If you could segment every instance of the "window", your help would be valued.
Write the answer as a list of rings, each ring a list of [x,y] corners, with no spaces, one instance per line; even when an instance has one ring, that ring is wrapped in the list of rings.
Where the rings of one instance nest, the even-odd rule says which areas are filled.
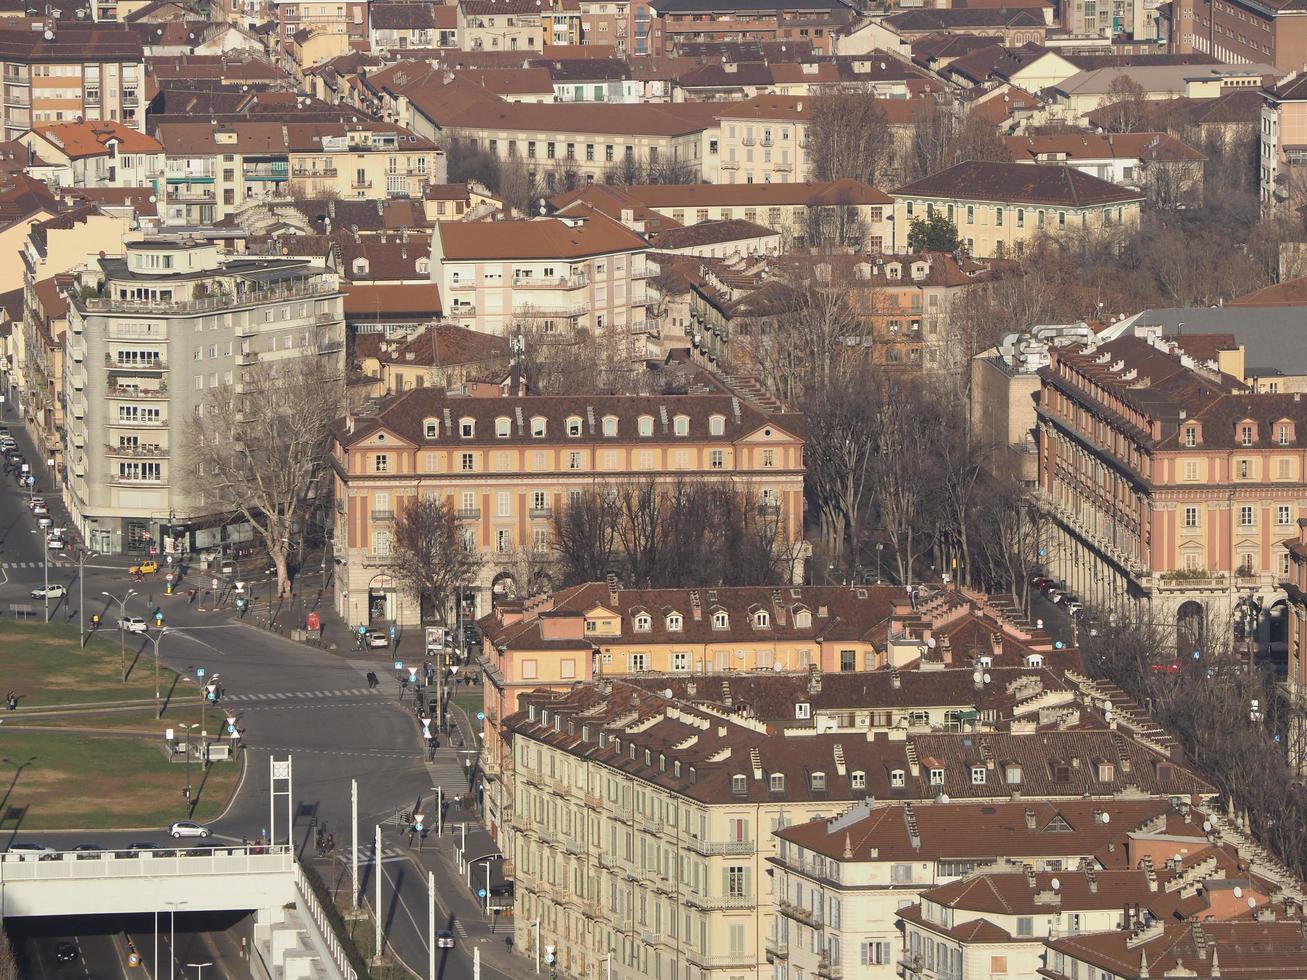
[[[941,768],[931,768],[929,775],[929,782],[931,786],[941,786],[945,785],[945,770]]]
[[[1277,443],[1282,446],[1287,446],[1290,442],[1290,427],[1286,424],[1280,424],[1277,428]]]
[[[511,419],[507,417],[497,417],[495,421],[495,433],[497,438],[508,438],[511,434]]]
[[[1240,526],[1249,527],[1255,525],[1255,520],[1254,507],[1245,505],[1240,507]]]
[[[1183,527],[1191,529],[1199,527],[1199,515],[1198,508],[1194,506],[1185,506],[1183,514]]]
[[[631,672],[642,672],[648,670],[648,654],[644,653],[631,653],[628,658],[629,668]]]
[[[1200,479],[1199,461],[1195,460],[1186,460],[1184,463],[1184,479],[1187,481],[1196,481]]]
[[[500,554],[505,554],[510,553],[513,549],[512,531],[508,529],[498,529],[496,532],[496,551]]]
[[[653,434],[653,416],[642,415],[638,418],[637,425],[638,435],[642,437],[651,437]]]
[[[892,963],[891,943],[887,941],[865,941],[860,944],[861,954],[860,964],[866,966],[873,965],[888,965]]]
[[[741,774],[734,774],[731,779],[731,784],[732,792],[737,795],[745,795],[747,792],[747,777]]]
[[[823,772],[813,772],[810,776],[810,783],[812,791],[824,791],[826,788],[826,774]]]
[[[729,628],[729,615],[724,611],[716,611],[713,615],[712,625],[714,629],[724,630]]]
[[[898,787],[900,788],[905,786],[905,772],[901,769],[893,769],[890,774],[890,783],[891,787]]]
[[[614,416],[605,416],[602,421],[602,432],[605,437],[616,437],[618,433],[618,419]]]
[[[1244,446],[1251,446],[1253,443],[1253,426],[1246,424],[1240,426],[1240,444]]]
[[[475,467],[475,458],[473,453],[463,453],[461,456],[461,471],[468,472],[474,471]]]
[[[1197,431],[1195,426],[1189,426],[1185,428],[1184,437],[1184,443],[1186,447],[1194,447],[1197,443]]]
[[[578,417],[573,416],[566,419],[566,432],[568,437],[576,438],[582,436],[582,420]]]
[[[724,434],[725,422],[725,417],[718,415],[712,415],[709,420],[709,434],[713,436],[721,436]]]
[[[1237,461],[1237,473],[1239,478],[1246,479],[1250,477],[1251,468],[1249,459],[1241,459]]]
[[[1022,916],[1017,918],[1017,937],[1030,937],[1034,935],[1033,917],[1027,916]]]
[[[1007,956],[991,955],[991,967],[990,971],[991,975],[1003,975],[1007,973]]]
[[[475,435],[475,419],[465,417],[460,419],[460,436],[463,438],[473,438]]]
[[[775,465],[775,450],[769,449],[764,449],[761,453],[761,466],[764,468],[773,468]]]
[[[896,863],[891,866],[891,881],[896,884],[911,883],[913,880],[913,865],[906,863]]]
[[[665,626],[668,632],[680,632],[683,628],[683,617],[678,613],[672,613],[667,616]]]
[[[769,777],[769,790],[774,793],[780,793],[784,791],[785,785],[785,778],[783,773],[771,773]]]
[[[866,776],[865,771],[857,770],[850,773],[851,788],[856,789],[866,789]]]
[[[995,222],[996,226],[1002,226],[1004,219],[1004,209],[1001,207],[995,207]]]
[[[749,869],[742,865],[732,865],[726,867],[725,872],[726,886],[726,896],[730,898],[745,898],[748,894],[748,887]]]
[[[762,629],[770,628],[770,617],[768,612],[764,610],[758,610],[753,617],[753,624],[755,628]]]
[[[807,702],[797,702],[795,705],[795,718],[801,720],[807,720],[811,718],[811,704]]]
[[[971,781],[972,785],[985,785],[988,772],[984,766],[973,766],[971,769]]]
[[[640,632],[648,632],[651,630],[652,622],[651,616],[647,613],[640,613],[635,617],[634,624],[635,631]]]
[[[439,432],[439,424],[437,420],[433,419],[426,419],[424,423],[424,434],[426,439],[434,439],[438,438]]]
[[[531,419],[531,434],[533,438],[544,438],[547,434],[547,419],[540,416],[533,416]]]
[[[673,421],[673,431],[676,436],[685,436],[689,434],[689,420],[688,416],[680,415],[676,415]]]
[[[690,667],[690,656],[688,652],[673,652],[671,662],[673,671],[681,672],[688,671]]]
[[[1286,505],[1277,506],[1277,524],[1282,525],[1287,525],[1291,523],[1291,507]]]
[[[724,451],[719,449],[717,450],[711,450],[709,456],[709,461],[710,469],[724,469]]]

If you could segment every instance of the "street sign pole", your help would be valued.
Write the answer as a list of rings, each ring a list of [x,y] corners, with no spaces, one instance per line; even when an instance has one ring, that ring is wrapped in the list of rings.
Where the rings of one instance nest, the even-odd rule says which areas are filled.
[[[473,948],[473,980],[480,980],[481,971],[480,964],[480,948],[478,946]]]
[[[435,916],[436,906],[434,872],[429,870],[428,877],[428,896],[429,900],[428,917],[428,926],[429,980],[436,980]]]
[[[375,955],[379,960],[382,955],[382,922],[381,918],[382,906],[382,867],[381,858],[382,836],[381,827],[378,823],[375,827],[375,837],[373,857],[373,871],[375,882],[374,922],[375,926]]]
[[[437,833],[438,839],[443,833],[443,787],[437,786],[437,808],[436,812],[437,820]]]
[[[357,910],[359,898],[359,871],[358,864],[359,852],[358,829],[358,794],[357,779],[351,779],[351,788],[352,818],[351,830],[352,844],[351,854],[352,908]]]

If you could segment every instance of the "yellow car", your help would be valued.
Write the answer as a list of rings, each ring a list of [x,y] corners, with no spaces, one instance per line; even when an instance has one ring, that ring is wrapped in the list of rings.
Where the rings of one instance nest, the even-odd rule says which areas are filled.
[[[158,570],[159,566],[157,562],[153,560],[148,560],[137,565],[131,566],[129,570],[130,574],[135,575],[154,575]]]

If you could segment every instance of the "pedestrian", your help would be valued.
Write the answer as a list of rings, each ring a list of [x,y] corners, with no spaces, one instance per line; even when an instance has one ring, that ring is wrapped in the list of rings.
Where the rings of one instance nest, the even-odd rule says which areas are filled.
[[[15,691],[10,691],[7,696],[7,708],[10,712],[16,709],[18,702],[18,697]]]

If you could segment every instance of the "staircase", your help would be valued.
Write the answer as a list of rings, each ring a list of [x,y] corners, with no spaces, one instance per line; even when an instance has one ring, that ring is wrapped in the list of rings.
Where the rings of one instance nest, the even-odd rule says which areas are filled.
[[[730,374],[721,377],[722,383],[734,394],[767,413],[780,413],[786,410],[784,404],[777,398],[754,376]]]

